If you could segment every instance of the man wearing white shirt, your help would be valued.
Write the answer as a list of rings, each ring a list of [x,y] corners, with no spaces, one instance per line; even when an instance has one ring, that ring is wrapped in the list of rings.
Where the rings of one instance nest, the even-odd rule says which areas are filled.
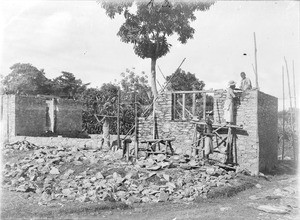
[[[248,78],[246,78],[246,74],[243,72],[242,71],[240,75],[242,79],[241,81],[240,88],[243,92],[244,91],[252,89],[252,87],[251,80]]]

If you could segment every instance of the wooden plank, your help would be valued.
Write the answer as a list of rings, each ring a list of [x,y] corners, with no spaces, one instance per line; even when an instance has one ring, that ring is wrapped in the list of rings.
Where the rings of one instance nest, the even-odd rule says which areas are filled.
[[[214,93],[214,90],[202,90],[194,91],[196,90],[192,90],[190,91],[173,91],[170,93],[175,94],[192,94],[207,93]]]
[[[141,143],[155,142],[160,141],[175,141],[176,140],[175,136],[174,138],[170,138],[160,139],[149,139],[141,141]]]
[[[243,129],[243,126],[234,125],[228,124],[213,124],[211,125],[215,128],[219,128],[219,127],[223,128],[227,128],[231,127],[232,128]],[[192,120],[189,122],[196,124],[203,125],[207,124],[203,121],[199,121]]]
[[[185,110],[192,118],[193,116],[193,115],[186,107]],[[181,107],[183,107],[183,103],[182,105],[178,99],[177,102]]]

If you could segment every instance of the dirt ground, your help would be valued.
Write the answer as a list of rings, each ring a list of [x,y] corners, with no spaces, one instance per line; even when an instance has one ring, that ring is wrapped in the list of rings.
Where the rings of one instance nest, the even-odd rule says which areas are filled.
[[[61,204],[54,204],[51,206],[40,206],[35,202],[34,195],[28,196],[28,193],[11,192],[7,191],[2,193],[1,212],[1,219],[97,219],[170,219],[174,220],[185,219],[262,219],[299,219],[299,206],[298,208],[299,199],[297,191],[297,176],[294,174],[282,174],[284,175],[268,176],[268,181],[264,178],[257,178],[258,184],[251,188],[239,193],[235,196],[210,199],[204,199],[191,203],[178,203],[174,204],[170,203],[142,204],[137,204],[130,207],[121,203],[114,203],[106,202],[95,204],[83,203]],[[288,214],[277,214],[269,213],[256,209],[261,205],[284,206],[289,208]]]

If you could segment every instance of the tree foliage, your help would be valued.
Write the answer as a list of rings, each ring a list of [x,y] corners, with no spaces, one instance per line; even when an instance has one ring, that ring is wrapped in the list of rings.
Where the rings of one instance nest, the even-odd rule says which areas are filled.
[[[58,96],[63,97],[78,99],[82,92],[84,92],[89,84],[90,83],[84,84],[83,84],[81,79],[76,79],[76,78],[73,73],[62,71],[62,75],[59,76],[54,79],[52,83],[53,94]]]
[[[9,68],[13,71],[9,74],[3,79],[2,83],[4,87],[4,93],[9,94],[28,94],[32,95],[41,94],[51,94],[51,81],[46,77],[43,69],[40,70],[28,63],[17,63]]]
[[[178,1],[168,1],[168,5],[166,6],[164,1],[152,1],[148,2],[139,0],[133,4],[133,1],[126,1],[122,3],[118,3],[114,1],[101,1],[102,7],[106,10],[106,14],[111,18],[114,18],[116,14],[123,14],[125,21],[121,26],[117,34],[120,38],[122,42],[134,44],[133,47],[135,54],[142,58],[151,58],[151,88],[155,99],[157,97],[156,78],[156,60],[169,52],[172,45],[168,41],[168,37],[169,37],[175,34],[178,36],[177,40],[184,45],[188,39],[192,39],[195,29],[189,24],[196,19],[194,13],[199,10],[204,11],[208,9],[213,3],[210,1],[203,2],[199,1],[182,2]],[[135,4],[136,10],[131,9]]]
[[[180,69],[176,70],[172,75],[166,77],[166,81],[170,81],[170,89],[177,91],[184,91],[199,90],[203,90],[205,84],[201,79],[201,81],[193,74],[189,72],[186,73],[184,70]]]

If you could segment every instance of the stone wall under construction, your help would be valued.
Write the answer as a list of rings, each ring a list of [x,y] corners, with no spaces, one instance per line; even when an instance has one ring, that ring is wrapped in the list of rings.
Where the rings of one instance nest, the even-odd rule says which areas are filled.
[[[264,172],[268,172],[274,167],[277,162],[277,98],[266,94],[256,90],[253,90],[242,93],[239,99],[236,103],[234,112],[236,125],[242,125],[243,129],[237,132],[237,137],[236,141],[237,147],[236,153],[237,163],[243,168],[248,168],[252,173]],[[188,121],[177,121],[172,120],[172,96],[171,92],[167,92],[159,96],[157,103],[156,119],[159,138],[164,138],[175,137],[176,139],[172,144],[176,153],[181,154],[190,154],[195,128],[193,124]],[[214,90],[214,124],[220,124],[224,123],[223,116],[224,113],[223,108],[226,95],[226,90]],[[138,135],[139,141],[147,139],[153,139],[153,116],[146,118],[139,118],[138,131]],[[218,158],[218,153],[215,153],[211,156]]]

